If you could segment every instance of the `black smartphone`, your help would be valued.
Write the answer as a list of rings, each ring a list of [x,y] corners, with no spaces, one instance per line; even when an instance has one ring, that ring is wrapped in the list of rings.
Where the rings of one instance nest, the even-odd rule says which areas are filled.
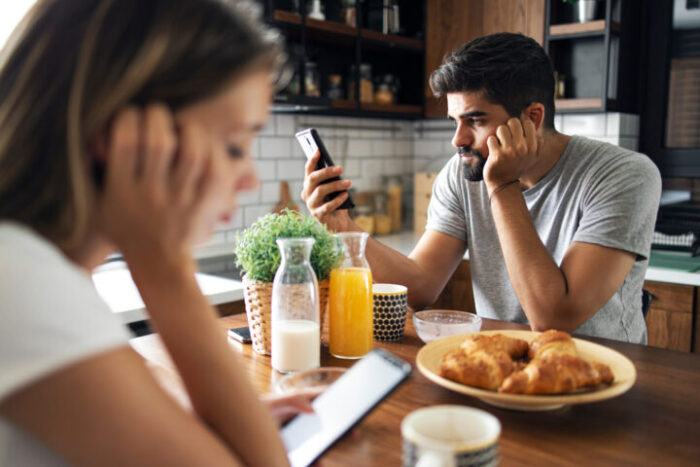
[[[313,128],[309,128],[298,132],[294,135],[302,148],[307,158],[311,158],[319,149],[321,154],[316,166],[316,170],[318,170],[335,165],[332,160],[318,132]],[[355,207],[355,204],[348,192],[348,198],[340,205],[338,209],[350,209]],[[329,201],[337,196],[347,190],[343,190],[329,194],[325,201]],[[323,182],[324,184],[342,179],[338,176],[327,179]]]
[[[251,337],[250,330],[248,326],[244,326],[246,327],[234,328],[228,330],[228,336],[236,340],[245,344],[248,344],[252,342]]]
[[[400,385],[411,373],[411,365],[398,357],[382,349],[374,349],[355,364],[311,403],[315,413],[308,413],[298,415],[282,428],[281,435],[292,467],[307,466],[315,461],[339,439],[347,433]]]

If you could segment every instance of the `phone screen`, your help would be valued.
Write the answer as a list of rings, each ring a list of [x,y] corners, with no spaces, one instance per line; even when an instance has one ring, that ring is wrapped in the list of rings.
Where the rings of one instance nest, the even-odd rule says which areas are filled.
[[[316,166],[316,171],[328,167],[333,166],[334,164],[318,132],[313,128],[309,128],[295,133],[295,136],[305,154],[307,159],[313,157],[317,150],[320,150],[321,155]],[[348,192],[348,197],[337,209],[348,209],[356,207]],[[344,191],[339,191],[330,194],[326,197],[326,201],[333,199]],[[329,183],[340,179],[339,175],[326,180],[320,183]]]
[[[376,348],[356,363],[342,376],[312,402],[315,413],[299,415],[282,428],[281,433],[292,466],[306,466],[314,462],[337,440],[343,436],[411,374],[411,365],[386,351]]]

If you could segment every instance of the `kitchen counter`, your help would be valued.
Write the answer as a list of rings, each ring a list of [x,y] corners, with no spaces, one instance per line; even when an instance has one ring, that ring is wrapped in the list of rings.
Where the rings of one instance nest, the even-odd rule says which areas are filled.
[[[691,258],[685,253],[653,250],[650,265],[647,270],[645,278],[647,280],[681,285],[700,286],[700,272],[695,272],[700,270],[700,258]],[[421,236],[410,231],[375,237],[380,242],[406,255],[410,253]],[[464,259],[469,259],[468,251],[464,254]]]
[[[120,321],[126,324],[141,321],[148,319],[145,306],[128,270],[123,262],[105,264],[94,272],[92,278],[98,293],[114,313],[119,317]],[[202,292],[208,299],[210,304],[216,305],[243,300],[243,286],[241,281],[201,273],[197,273],[195,277]]]
[[[93,281],[99,294],[123,323],[132,323],[148,319],[144,304],[128,270],[123,262],[112,262],[98,268],[93,275]],[[700,271],[700,259],[696,262],[685,254],[663,251],[653,251],[651,264],[646,273],[645,280],[682,285],[700,286]],[[243,300],[243,288],[242,281],[210,274],[196,273],[196,279],[203,293],[214,306]],[[374,237],[380,242],[406,255],[412,251],[420,236],[411,231],[406,231],[400,233]],[[468,250],[463,258],[469,260]]]

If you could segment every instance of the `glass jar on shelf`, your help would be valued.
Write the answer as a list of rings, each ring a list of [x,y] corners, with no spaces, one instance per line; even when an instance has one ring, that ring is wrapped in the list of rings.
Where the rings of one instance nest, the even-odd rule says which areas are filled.
[[[328,88],[327,97],[331,99],[343,99],[344,95],[342,85],[342,76],[339,74],[328,74]]]
[[[375,230],[373,211],[372,207],[369,205],[357,205],[351,212],[352,218],[356,225],[366,232],[370,234],[374,234],[374,228]]]
[[[373,199],[374,203],[374,233],[377,235],[385,235],[391,233],[392,229],[392,220],[387,210],[388,195],[384,191],[375,192]]]
[[[325,14],[323,10],[324,9],[321,3],[321,0],[312,0],[308,2],[307,13],[308,18],[314,19],[322,21],[326,19]]]
[[[387,186],[387,191],[389,199],[387,203],[387,209],[389,216],[391,219],[391,232],[398,232],[401,230],[402,218],[402,179],[398,176],[390,176],[384,185]]]
[[[352,27],[356,27],[357,22],[356,19],[357,8],[356,5],[356,0],[342,0],[341,21],[345,24]]]
[[[374,99],[371,64],[363,63],[360,66],[360,102],[368,103],[372,103]],[[352,65],[350,71],[350,76],[348,90],[349,100],[355,100],[356,86],[356,69],[355,65]]]
[[[271,303],[271,366],[278,371],[285,373],[320,367],[320,333],[319,292],[317,279],[310,262],[311,251],[315,240],[311,238],[278,238],[277,242],[281,256],[281,262],[273,281]]]
[[[316,62],[308,61],[305,64],[305,95],[309,97],[320,97],[320,77],[317,64]]]
[[[390,105],[394,103],[394,95],[391,90],[389,85],[385,83],[382,83],[377,86],[377,89],[374,94],[374,102],[378,104],[386,105]]]

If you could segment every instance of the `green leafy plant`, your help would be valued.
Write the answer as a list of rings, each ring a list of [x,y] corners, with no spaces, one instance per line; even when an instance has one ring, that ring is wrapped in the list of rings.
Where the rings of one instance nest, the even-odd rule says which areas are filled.
[[[276,242],[276,238],[292,238],[311,237],[315,239],[311,254],[311,264],[319,281],[329,278],[330,271],[342,255],[342,251],[336,248],[336,243],[332,235],[325,226],[312,217],[286,208],[279,214],[268,214],[260,218],[236,237],[236,262],[249,279],[267,282],[272,282],[280,263],[280,252]]]

